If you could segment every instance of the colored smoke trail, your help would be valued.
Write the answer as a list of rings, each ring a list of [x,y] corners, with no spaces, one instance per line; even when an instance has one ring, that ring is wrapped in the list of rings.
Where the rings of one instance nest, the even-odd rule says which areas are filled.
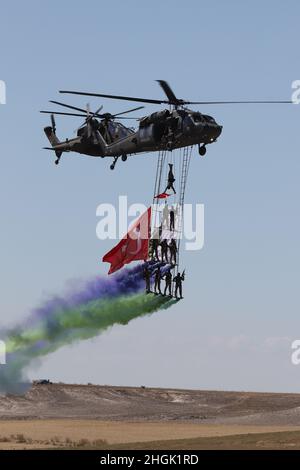
[[[175,301],[166,297],[156,296],[152,294],[146,295],[142,292],[144,288],[144,281],[142,277],[143,264],[131,269],[127,269],[109,278],[98,277],[85,283],[82,288],[63,297],[56,297],[48,301],[42,306],[31,313],[24,323],[6,332],[4,339],[6,343],[7,355],[7,364],[0,367],[0,391],[12,393],[23,393],[30,384],[24,380],[23,370],[34,360],[43,357],[65,345],[97,336],[115,324],[124,325],[136,318],[153,313],[158,310],[170,307]]]

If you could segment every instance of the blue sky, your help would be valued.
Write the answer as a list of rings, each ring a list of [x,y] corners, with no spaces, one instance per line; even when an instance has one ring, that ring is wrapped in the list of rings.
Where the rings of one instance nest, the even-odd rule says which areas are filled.
[[[112,244],[96,239],[96,208],[101,202],[116,203],[119,195],[128,195],[129,202],[146,202],[152,199],[156,159],[155,155],[144,155],[120,164],[112,174],[107,161],[68,154],[58,168],[53,164],[53,155],[41,148],[47,144],[42,129],[49,119],[37,112],[51,99],[62,98],[56,91],[63,88],[161,98],[162,92],[154,80],[167,79],[179,97],[195,100],[228,99],[291,99],[291,81],[300,79],[298,50],[300,5],[296,0],[254,2],[190,1],[180,5],[170,1],[134,1],[41,2],[30,0],[26,2],[6,1],[1,3],[0,56],[0,77],[7,85],[7,105],[0,105],[1,205],[1,325],[10,325],[26,316],[29,311],[49,296],[63,291],[68,282],[107,271],[99,261]],[[126,327],[117,327],[97,339],[65,348],[50,356],[30,371],[32,377],[46,376],[54,380],[78,382],[247,390],[297,391],[300,383],[300,369],[290,364],[290,343],[300,335],[299,312],[299,147],[300,107],[293,105],[279,106],[220,106],[199,108],[202,112],[212,114],[223,127],[223,133],[218,142],[210,147],[204,160],[194,151],[185,202],[205,204],[205,245],[202,251],[182,255],[186,267],[185,300],[170,310],[134,322]],[[78,123],[77,119],[57,118],[58,137],[71,136]],[[127,103],[90,99],[92,109],[103,103],[105,110],[116,112],[126,109]],[[63,98],[79,106],[86,106],[86,97]],[[149,113],[157,109],[149,104]]]

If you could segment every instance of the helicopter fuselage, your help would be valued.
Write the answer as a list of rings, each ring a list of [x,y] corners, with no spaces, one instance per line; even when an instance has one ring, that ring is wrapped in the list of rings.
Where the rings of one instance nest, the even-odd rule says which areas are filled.
[[[135,153],[147,151],[148,152],[167,149],[172,150],[177,148],[199,144],[210,144],[216,141],[222,131],[222,126],[218,125],[212,117],[204,115],[200,113],[188,110],[175,110],[171,111],[165,110],[150,115],[141,120],[139,127],[135,133],[113,143],[107,150],[106,154],[115,156],[119,155]]]
[[[158,111],[139,119],[139,127],[135,130],[127,128],[114,119],[131,119],[122,115],[142,108],[142,106],[115,114],[105,113],[100,114],[102,106],[93,114],[87,107],[86,120],[86,125],[80,128],[80,134],[75,139],[59,142],[55,133],[55,123],[53,114],[60,114],[78,116],[84,116],[85,110],[80,108],[56,101],[50,102],[78,112],[76,114],[63,112],[41,111],[52,114],[52,127],[45,128],[45,132],[52,146],[46,148],[55,151],[58,163],[62,153],[72,151],[98,157],[113,157],[114,161],[111,166],[112,170],[120,155],[125,162],[127,155],[167,150],[171,151],[175,149],[189,146],[198,145],[200,155],[205,155],[207,145],[215,142],[222,132],[222,126],[217,123],[213,117],[188,109],[186,105],[196,105],[275,104],[291,104],[292,100],[265,100],[189,101],[178,98],[165,80],[157,80],[167,99],[156,99],[88,92],[84,91],[60,90],[60,93],[101,98],[107,98],[119,100],[169,106],[169,109]]]
[[[102,129],[104,125],[95,119],[92,124],[92,129],[88,134],[87,126],[82,128],[76,138],[60,142],[55,148],[66,152],[71,151],[97,157],[115,157],[143,152],[151,152],[161,150],[171,150],[187,146],[198,145],[206,145],[215,142],[222,132],[222,127],[211,117],[200,113],[185,109],[181,109],[170,111],[166,109],[152,114],[141,119],[139,125],[138,129],[134,131],[117,122],[109,123],[109,143],[104,139]]]
[[[45,132],[57,157],[55,163],[58,164],[63,152],[74,152],[95,157],[111,157],[115,160],[109,167],[113,170],[120,156],[124,162],[128,155],[166,150],[170,151],[189,146],[198,145],[200,155],[206,155],[206,145],[215,142],[222,132],[222,127],[210,116],[187,109],[175,109],[170,111],[167,109],[153,113],[140,119],[139,126],[136,130],[126,127],[122,123],[112,120],[99,120],[95,118],[89,119],[85,126],[80,127],[75,138],[60,142],[55,133],[55,127],[45,127]]]

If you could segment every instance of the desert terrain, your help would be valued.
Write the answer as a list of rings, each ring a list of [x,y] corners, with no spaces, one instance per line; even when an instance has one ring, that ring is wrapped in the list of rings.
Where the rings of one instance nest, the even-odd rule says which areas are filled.
[[[139,387],[103,386],[96,385],[34,384],[24,396],[0,395],[0,449],[60,448],[137,449],[239,449],[247,448],[262,449],[300,449],[300,394],[208,391],[167,389]]]

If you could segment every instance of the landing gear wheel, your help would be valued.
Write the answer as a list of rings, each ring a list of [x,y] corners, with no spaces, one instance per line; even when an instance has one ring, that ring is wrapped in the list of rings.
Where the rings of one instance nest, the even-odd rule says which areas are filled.
[[[204,156],[206,153],[206,149],[205,145],[204,145],[200,147],[199,145],[199,152],[200,156]]]
[[[60,164],[59,163],[59,159],[56,159],[55,162],[56,165]]]
[[[168,141],[166,147],[168,151],[172,151],[173,149],[173,144],[170,140],[169,143]]]
[[[127,155],[124,154],[124,156],[123,154],[121,158],[122,160],[124,163],[127,159]]]
[[[116,164],[118,160],[119,156],[115,157],[114,157],[113,163],[110,165],[110,169],[113,170],[114,170]]]

